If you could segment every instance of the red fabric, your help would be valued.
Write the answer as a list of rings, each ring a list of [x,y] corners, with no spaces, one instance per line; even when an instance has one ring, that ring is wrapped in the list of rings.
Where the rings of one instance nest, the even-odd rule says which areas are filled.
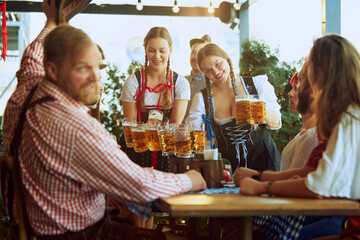
[[[6,56],[7,46],[7,42],[8,36],[6,22],[6,2],[3,2],[0,7],[0,11],[2,11],[2,34],[3,42],[2,57],[5,62]]]
[[[133,98],[133,99],[137,101],[138,99],[138,122],[142,121],[141,120],[141,106],[142,98],[144,95],[146,90],[148,90],[150,92],[160,93],[159,95],[158,104],[155,106],[152,105],[143,107],[156,107],[158,111],[160,109],[160,105],[161,95],[163,91],[167,88],[170,88],[171,94],[172,97],[172,90],[174,86],[172,83],[172,72],[170,69],[170,83],[169,85],[165,84],[159,84],[153,88],[146,86],[146,78],[143,67],[141,70],[141,77],[142,91],[137,93]],[[172,103],[173,103],[173,99],[171,98]]]
[[[155,150],[152,154],[152,165],[154,169],[157,169],[157,153]]]
[[[319,160],[322,158],[322,154],[326,149],[327,144],[325,143],[321,143],[316,147],[314,148],[310,155],[306,164],[306,166],[311,167],[316,169],[318,165]]]
[[[295,80],[296,79],[297,79],[298,72],[296,72],[291,78],[289,82],[290,84],[291,86]]]

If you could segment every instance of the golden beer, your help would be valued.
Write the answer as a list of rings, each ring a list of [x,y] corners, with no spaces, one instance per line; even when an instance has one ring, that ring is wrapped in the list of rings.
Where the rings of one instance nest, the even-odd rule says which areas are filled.
[[[238,99],[237,98],[235,107],[236,111],[236,123],[252,123],[251,110],[251,102],[250,100],[242,99]]]
[[[263,101],[253,101],[251,104],[251,112],[252,118],[255,123],[265,123],[265,102]]]
[[[133,147],[133,143],[131,133],[131,127],[129,126],[123,126],[123,132],[126,144],[126,145],[128,148],[132,148]]]
[[[191,153],[191,140],[189,139],[190,140],[180,141],[176,141],[175,139],[175,154],[180,157],[189,157]]]
[[[174,152],[175,145],[174,140],[174,134],[169,130],[160,130],[159,132],[160,144],[163,157],[164,156],[172,155]]]
[[[132,127],[131,132],[133,143],[134,151],[140,153],[144,152],[148,150],[148,143],[146,134],[145,130],[139,130],[135,128],[133,128]]]
[[[191,132],[190,130],[191,146],[191,151],[196,153],[203,152],[205,147],[205,132],[201,130],[192,130]]]
[[[148,141],[148,147],[150,151],[160,151],[161,149],[158,133],[156,129],[148,129],[146,130],[146,134]]]

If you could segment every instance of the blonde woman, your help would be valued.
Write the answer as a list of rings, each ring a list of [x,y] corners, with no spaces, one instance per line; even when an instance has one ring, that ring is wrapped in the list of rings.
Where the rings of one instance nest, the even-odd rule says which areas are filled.
[[[214,147],[218,147],[223,157],[229,160],[234,171],[241,166],[245,166],[260,171],[268,169],[276,170],[280,170],[280,154],[274,142],[265,128],[277,129],[281,127],[281,120],[280,107],[277,101],[273,86],[267,81],[267,76],[243,77],[239,77],[234,74],[232,63],[227,53],[215,44],[209,43],[202,47],[199,51],[197,57],[198,64],[205,77],[207,87],[194,97],[189,116],[186,121],[189,123],[206,122],[208,138],[210,141],[214,136]],[[258,95],[263,98],[266,103],[266,124],[261,125],[255,130],[251,129],[251,125],[247,124],[237,125],[235,121],[235,96],[246,94]]]
[[[162,112],[164,116],[170,119],[170,123],[182,123],[186,110],[188,101],[190,98],[190,89],[189,82],[183,77],[170,69],[170,57],[173,50],[171,37],[167,29],[163,27],[152,27],[144,38],[145,57],[145,62],[144,67],[133,74],[126,80],[120,99],[122,101],[124,117],[135,119],[139,122],[147,122],[150,109]],[[143,167],[151,167],[163,171],[169,171],[169,162],[168,157],[163,157],[161,151],[155,152],[147,151],[143,153],[137,153],[131,148],[127,148],[123,136],[120,140],[120,144],[131,160]],[[153,227],[150,222],[149,227]]]

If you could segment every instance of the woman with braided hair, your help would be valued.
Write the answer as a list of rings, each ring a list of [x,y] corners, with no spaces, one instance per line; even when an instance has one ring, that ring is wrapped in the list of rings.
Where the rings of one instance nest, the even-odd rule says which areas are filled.
[[[223,157],[229,160],[234,172],[239,166],[244,166],[261,171],[268,169],[279,170],[280,166],[280,154],[273,140],[265,128],[277,129],[281,127],[281,120],[280,107],[277,101],[273,86],[267,81],[267,76],[264,75],[252,77],[242,77],[235,76],[232,63],[227,53],[215,44],[209,43],[200,49],[197,56],[198,65],[205,76],[207,87],[194,97],[189,116],[186,120],[187,123],[205,122],[209,141],[214,137],[214,147],[218,147]],[[266,104],[266,124],[260,125],[255,128],[249,124],[245,124],[237,125],[235,119],[235,97],[242,94],[253,95],[258,95],[263,98]]]
[[[170,69],[170,56],[173,50],[171,37],[167,29],[163,27],[152,27],[144,38],[145,58],[145,62],[144,67],[128,77],[124,85],[120,99],[123,104],[123,110],[124,118],[136,119],[139,122],[148,122],[149,110],[157,110],[163,112],[163,116],[168,118],[171,123],[176,123],[180,124],[183,120],[187,107],[188,100],[190,99],[190,89],[189,82],[183,77]],[[131,148],[127,148],[122,135],[120,142],[122,149],[129,157],[133,161],[139,165],[145,167],[151,167],[163,171],[169,171],[169,160],[167,156],[162,156],[161,151],[155,152],[147,151],[143,153],[137,153]]]
[[[165,116],[169,118],[171,123],[181,123],[185,114],[187,103],[190,98],[190,88],[187,80],[170,69],[170,56],[173,50],[171,37],[167,29],[163,27],[154,27],[149,30],[144,40],[145,56],[145,65],[141,70],[137,71],[126,80],[120,100],[123,102],[124,118],[134,118],[140,121],[146,122],[149,110],[156,109],[163,111]]]

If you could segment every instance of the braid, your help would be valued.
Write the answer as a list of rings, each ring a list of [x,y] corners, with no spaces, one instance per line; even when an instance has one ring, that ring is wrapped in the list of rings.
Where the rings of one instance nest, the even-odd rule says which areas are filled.
[[[171,107],[171,92],[169,88],[166,88],[164,94],[164,107],[167,108]],[[170,57],[169,57],[166,70],[166,85],[170,85]]]
[[[148,59],[146,53],[145,56],[145,66],[144,64],[145,70],[145,87],[147,86],[148,74]],[[144,98],[143,96],[141,105],[142,111],[145,111],[145,107],[144,109],[145,103],[145,96]]]
[[[206,114],[206,118],[210,120],[213,115],[213,103],[212,99],[213,99],[211,87],[209,78],[205,75],[206,86],[208,94],[207,100],[209,109],[208,108],[208,112]]]
[[[239,96],[239,94],[236,87],[236,81],[234,72],[232,62],[230,58],[227,59],[229,60],[227,60],[229,64],[230,68],[230,75],[231,81],[233,88],[235,96]]]

